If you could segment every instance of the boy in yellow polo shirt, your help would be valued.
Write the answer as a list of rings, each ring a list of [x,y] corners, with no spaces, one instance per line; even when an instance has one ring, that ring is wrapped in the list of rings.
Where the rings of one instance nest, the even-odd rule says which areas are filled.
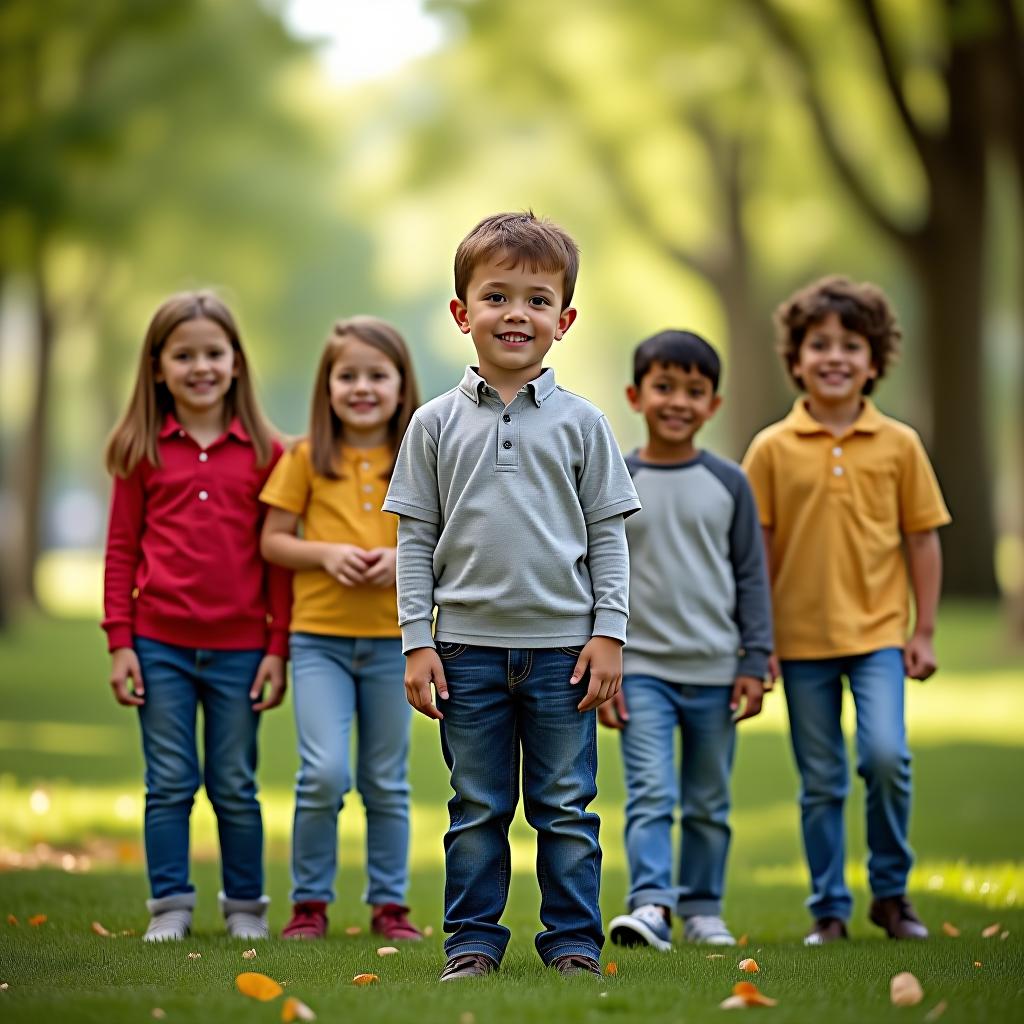
[[[792,380],[804,392],[788,416],[757,434],[743,462],[757,501],[771,575],[775,626],[775,654],[781,666],[795,757],[801,777],[801,822],[813,893],[807,903],[815,921],[804,943],[814,946],[846,937],[852,899],[844,877],[845,843],[843,810],[849,783],[841,721],[842,679],[847,677],[857,710],[857,772],[865,780],[869,882],[873,897],[869,917],[893,938],[924,939],[928,933],[905,895],[913,855],[907,841],[911,792],[910,759],[904,728],[904,676],[925,680],[937,669],[932,639],[941,584],[941,551],[936,530],[951,520],[920,438],[911,428],[882,414],[867,397],[896,357],[900,334],[892,308],[879,288],[829,276],[799,291],[779,307],[775,315],[780,351]],[[913,631],[909,630],[908,569],[916,613]]]

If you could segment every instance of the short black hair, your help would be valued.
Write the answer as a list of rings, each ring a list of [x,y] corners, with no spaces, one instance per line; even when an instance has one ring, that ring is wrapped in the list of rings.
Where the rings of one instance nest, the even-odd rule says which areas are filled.
[[[635,387],[639,388],[642,380],[655,363],[679,367],[687,372],[695,371],[712,381],[713,394],[717,392],[721,374],[721,361],[715,349],[702,337],[692,332],[672,329],[662,331],[642,341],[635,349],[633,379]]]

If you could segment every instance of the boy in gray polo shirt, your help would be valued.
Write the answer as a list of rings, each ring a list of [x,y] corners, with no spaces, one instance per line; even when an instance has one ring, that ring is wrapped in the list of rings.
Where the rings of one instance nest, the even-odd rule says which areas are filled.
[[[626,391],[632,407],[646,418],[647,445],[626,459],[646,511],[626,524],[631,576],[629,633],[624,654],[624,687],[600,712],[601,723],[620,730],[627,786],[626,841],[631,881],[627,912],[609,925],[613,943],[671,949],[671,912],[683,917],[688,941],[730,945],[735,942],[720,915],[729,839],[730,778],[737,721],[759,714],[772,637],[769,590],[758,518],[750,486],[739,466],[694,447],[694,436],[719,407],[719,357],[705,340],[690,332],[664,331],[641,343],[634,353],[634,382]],[[671,829],[677,800],[682,804],[682,840],[676,887],[672,885]],[[674,752],[676,728],[682,733],[682,763],[677,782]]]
[[[573,323],[577,312],[570,305],[579,261],[574,241],[553,223],[526,214],[497,214],[480,222],[461,243],[455,257],[455,297],[450,308],[459,330],[471,336],[478,358],[457,387],[417,409],[401,446],[384,509],[399,514],[398,587],[408,700],[415,709],[440,721],[442,752],[451,773],[450,827],[446,835],[445,950],[443,982],[497,971],[510,935],[500,923],[511,877],[508,832],[518,802],[520,767],[526,817],[538,834],[537,866],[544,929],[535,939],[543,962],[564,974],[601,974],[597,960],[603,940],[598,902],[601,858],[597,816],[586,809],[596,794],[596,707],[619,691],[627,616],[628,562],[623,519],[641,506],[601,410],[557,385],[542,360]]]

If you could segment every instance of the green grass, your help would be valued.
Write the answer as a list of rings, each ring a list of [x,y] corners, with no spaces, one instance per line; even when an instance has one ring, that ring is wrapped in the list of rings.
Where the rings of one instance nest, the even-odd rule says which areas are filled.
[[[185,943],[151,949],[132,937],[102,938],[89,931],[93,920],[113,931],[144,929],[146,888],[141,858],[141,759],[134,715],[114,705],[106,684],[107,661],[98,629],[90,623],[30,620],[0,640],[4,701],[0,714],[0,979],[0,1020],[143,1021],[159,1006],[171,1021],[279,1021],[281,1003],[258,1004],[237,994],[232,981],[241,970],[264,970],[315,1009],[321,1021],[361,1018],[420,1024],[483,1024],[493,1021],[699,1021],[720,1019],[719,1003],[742,976],[735,967],[741,955],[755,956],[762,970],[753,980],[780,1005],[764,1012],[774,1021],[917,1021],[941,999],[949,1004],[942,1021],[1024,1020],[1024,827],[1019,796],[1024,736],[1024,662],[1007,649],[996,612],[985,606],[947,609],[940,623],[940,676],[909,691],[908,714],[915,760],[914,844],[919,858],[911,880],[912,896],[936,937],[915,946],[886,942],[866,920],[861,793],[856,785],[850,807],[850,877],[857,899],[851,944],[804,950],[806,878],[797,832],[796,781],[788,748],[781,694],[772,697],[766,714],[743,730],[736,766],[734,832],[725,914],[736,932],[751,936],[747,949],[708,960],[710,950],[682,947],[669,956],[606,947],[604,959],[617,962],[618,975],[603,982],[563,981],[542,970],[531,943],[538,925],[532,834],[520,820],[513,833],[514,874],[506,921],[514,936],[500,976],[475,983],[440,987],[434,979],[443,959],[441,843],[449,791],[433,725],[417,718],[413,746],[414,803],[411,901],[417,921],[434,926],[432,938],[381,960],[371,939],[344,935],[346,925],[364,926],[361,811],[354,796],[342,814],[339,899],[332,911],[332,936],[325,944],[262,943],[254,961],[242,960],[244,944],[222,937],[215,905],[219,871],[212,814],[203,800],[195,810],[194,873],[199,895],[195,936]],[[261,779],[268,834],[268,883],[275,931],[287,917],[287,858],[295,752],[290,710],[268,714],[261,737]],[[602,736],[599,802],[605,858],[602,903],[606,919],[620,910],[627,884],[622,837],[623,788],[616,739]],[[896,1009],[888,1003],[888,980],[899,970],[913,970],[925,987],[925,1001],[915,1009]],[[379,973],[382,984],[363,990],[350,983],[359,972]],[[984,939],[980,930],[996,921],[1009,936]],[[957,923],[961,938],[941,934],[942,921]],[[49,917],[38,929],[25,924],[37,912]]]

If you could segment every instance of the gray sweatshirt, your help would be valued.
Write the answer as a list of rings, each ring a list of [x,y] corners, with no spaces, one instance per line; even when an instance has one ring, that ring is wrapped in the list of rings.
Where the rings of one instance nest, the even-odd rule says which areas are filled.
[[[628,565],[623,520],[641,506],[606,419],[594,405],[556,385],[551,368],[523,387],[506,409],[498,393],[470,366],[459,386],[422,406],[413,417],[400,450],[383,510],[400,515],[398,558],[398,604],[404,651],[435,644],[431,634],[432,611],[437,605],[436,640],[509,648],[534,648],[583,645],[595,634],[625,640],[628,605]]]
[[[731,685],[738,674],[764,678],[773,643],[769,584],[758,517],[750,486],[739,466],[702,450],[692,461],[673,465],[644,463],[634,451],[626,460],[645,511],[626,523],[631,576],[628,637],[624,655],[624,673],[650,675],[675,683]]]

